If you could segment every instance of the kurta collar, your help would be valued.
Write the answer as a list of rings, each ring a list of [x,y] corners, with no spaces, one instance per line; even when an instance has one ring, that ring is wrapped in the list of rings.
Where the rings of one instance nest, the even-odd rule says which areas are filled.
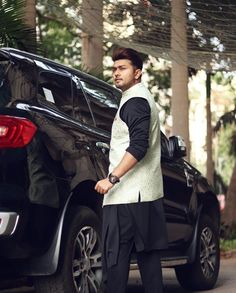
[[[122,97],[122,98],[126,98],[128,96],[132,96],[133,91],[134,92],[137,92],[137,90],[141,90],[144,86],[142,82],[141,82],[139,83],[138,83],[134,85],[125,91],[123,92]]]

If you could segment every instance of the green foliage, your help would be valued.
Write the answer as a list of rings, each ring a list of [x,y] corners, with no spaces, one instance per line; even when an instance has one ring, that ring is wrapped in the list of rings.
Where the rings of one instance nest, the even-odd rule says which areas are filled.
[[[156,102],[160,105],[163,110],[164,110],[165,114],[164,120],[161,122],[164,123],[170,114],[171,104],[171,98],[169,94],[169,91],[171,87],[171,70],[170,65],[164,62],[160,67],[160,64],[157,68],[158,59],[154,61],[148,62],[146,66],[145,66],[147,74],[148,74],[148,86],[152,93]]]
[[[222,72],[216,72],[216,73],[212,75],[212,79],[217,83],[215,84],[226,86],[228,85],[229,86],[229,90],[235,95],[236,95],[236,89],[234,88],[233,81],[235,77],[235,75],[233,73],[229,72],[230,73]]]
[[[81,31],[79,30],[76,22],[69,18],[67,14],[65,13],[66,3],[62,5],[62,2],[58,3],[54,1],[49,2],[44,0],[39,0],[37,8],[39,34],[42,45],[42,55],[50,59],[72,66],[79,69],[81,65],[81,44],[80,35]]]
[[[72,33],[69,32],[65,26],[61,23],[55,21],[51,20],[42,24],[41,22],[41,33],[42,51],[44,56],[50,59],[66,64],[73,65],[73,67],[78,67],[81,62],[81,47],[78,38],[75,38]]]
[[[171,87],[170,80],[170,68],[162,69],[155,69],[154,65],[152,62],[147,69],[147,73],[149,74],[150,78],[150,86],[158,86],[158,89],[161,90],[165,90],[170,88]]]
[[[235,126],[233,132],[232,130],[232,135],[230,141],[230,147],[229,154],[235,157],[236,157],[236,133]]]
[[[228,250],[236,249],[236,224],[233,224],[233,225],[229,227],[228,225],[227,227],[223,225],[222,224],[221,231],[222,229],[220,243],[221,250],[227,251]]]
[[[236,249],[236,239],[232,239],[228,240],[229,239],[225,240],[227,239],[220,239],[220,247],[221,251],[225,251],[234,250]],[[236,238],[236,235],[235,236]]]
[[[234,224],[231,226],[225,226],[222,222],[221,226],[221,230],[220,247],[221,251],[226,251],[226,252],[231,250],[235,250],[236,248],[236,225]]]
[[[27,26],[24,22],[24,15],[25,1],[17,0],[19,1],[9,0],[7,1],[0,1],[0,28],[1,26],[0,35],[0,46],[12,47],[20,49],[27,51],[35,52],[36,46],[36,36],[35,31]]]
[[[227,185],[229,184],[233,169],[236,162],[236,108],[231,111],[226,113],[222,116],[218,120],[214,129],[216,133],[218,139],[217,152],[217,159],[218,171],[223,179],[224,183]],[[233,78],[234,78],[233,74],[221,72],[217,72],[213,77],[213,78],[217,84],[222,85],[229,86],[229,89],[235,96],[236,90],[233,84]]]
[[[236,146],[235,141],[235,125],[227,125],[226,127],[221,129],[218,133],[217,155],[218,168],[218,172],[221,176],[225,184],[228,185],[232,174],[232,171],[236,161],[235,153],[233,151],[234,148],[234,151]],[[234,136],[234,142],[232,145],[232,140]]]

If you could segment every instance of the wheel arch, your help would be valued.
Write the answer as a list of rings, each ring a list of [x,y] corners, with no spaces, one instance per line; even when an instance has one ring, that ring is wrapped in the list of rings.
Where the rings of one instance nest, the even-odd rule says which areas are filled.
[[[69,207],[75,205],[79,205],[88,207],[95,212],[100,219],[102,218],[102,206],[103,196],[102,196],[96,192],[94,188],[96,183],[92,180],[85,180],[76,186],[73,190],[70,198]]]
[[[195,227],[192,240],[187,250],[188,262],[192,264],[195,260],[197,247],[197,237],[199,228],[199,224],[201,216],[205,214],[209,216],[212,220],[219,234],[220,230],[220,213],[219,204],[215,194],[214,194],[210,192],[205,192],[207,193],[202,193],[198,194],[198,207],[196,215],[196,220]]]
[[[100,195],[94,190],[95,182],[91,180],[86,180],[77,185],[73,190],[67,200],[61,215],[57,228],[56,232],[53,239],[50,247],[47,252],[43,255],[30,260],[24,268],[22,268],[22,274],[30,276],[48,276],[53,274],[57,272],[60,257],[61,253],[61,246],[63,234],[63,229],[65,225],[65,222],[68,217],[70,209],[77,206],[84,206],[91,209],[101,220],[102,212],[102,196]]]
[[[198,198],[199,203],[202,205],[202,213],[207,214],[212,220],[214,224],[218,231],[220,230],[220,212],[219,203],[215,194],[210,192],[208,192],[204,194],[200,194]]]

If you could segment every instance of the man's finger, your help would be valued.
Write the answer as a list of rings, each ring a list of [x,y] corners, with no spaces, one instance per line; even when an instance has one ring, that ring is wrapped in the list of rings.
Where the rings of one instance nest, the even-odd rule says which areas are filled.
[[[95,186],[95,190],[99,191],[98,190],[99,186],[99,181],[98,181]]]

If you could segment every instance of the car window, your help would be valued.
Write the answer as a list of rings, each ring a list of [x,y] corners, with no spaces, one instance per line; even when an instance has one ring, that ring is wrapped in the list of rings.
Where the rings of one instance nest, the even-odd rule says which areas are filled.
[[[98,87],[91,83],[86,82],[88,81],[81,80],[81,83],[84,89],[87,98],[94,116],[95,122],[97,127],[107,131],[111,131],[111,128],[113,120],[118,108],[118,102],[110,91],[103,88]]]
[[[5,106],[10,102],[10,100],[11,94],[10,89],[7,78],[6,78],[5,74],[6,68],[8,64],[8,62],[6,61],[0,61],[0,107]]]
[[[38,96],[42,102],[44,100],[55,106],[61,111],[71,116],[73,116],[73,108],[72,85],[72,81],[70,77],[63,74],[61,74],[50,72],[44,71],[39,74],[38,87]]]
[[[37,74],[35,69],[34,63],[30,63],[26,58],[19,61],[21,62],[15,61],[5,61],[0,59],[0,105],[5,106],[16,101],[23,100],[28,101],[34,99],[36,96],[36,86]]]

